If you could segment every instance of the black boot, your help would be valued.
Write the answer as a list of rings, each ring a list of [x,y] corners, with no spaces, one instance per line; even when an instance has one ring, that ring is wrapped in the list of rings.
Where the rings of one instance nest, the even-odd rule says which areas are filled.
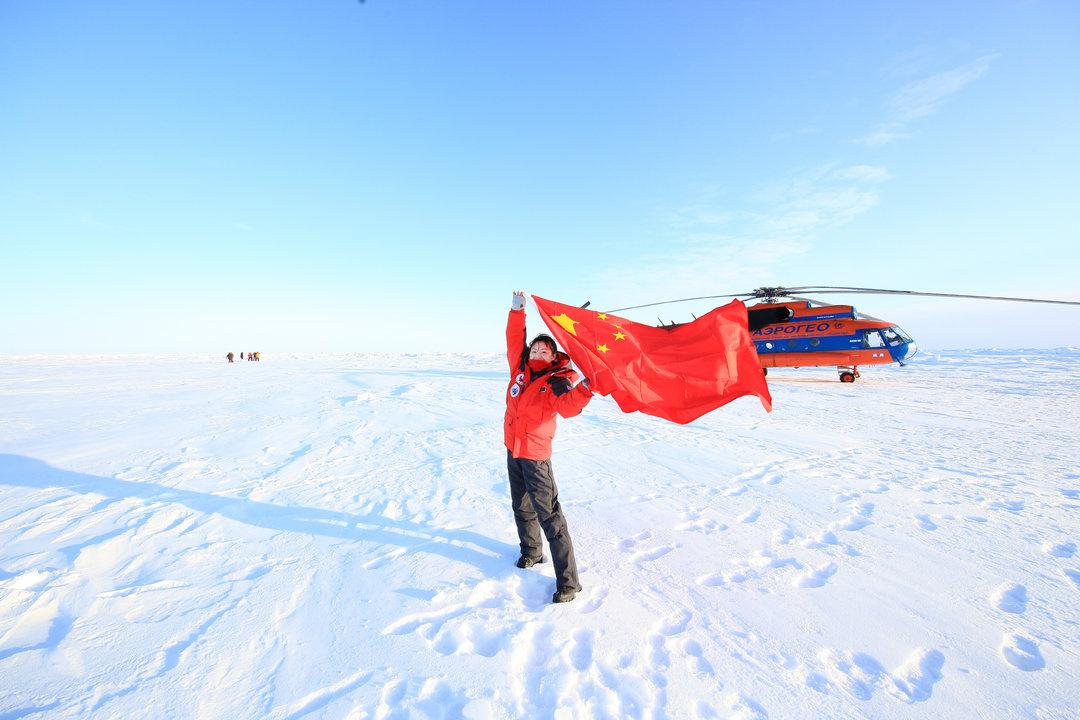
[[[545,558],[542,556],[532,557],[524,555],[521,555],[516,563],[517,568],[527,569],[537,564],[541,564],[545,562]]]
[[[552,603],[563,603],[572,601],[575,597],[579,590],[579,588],[567,587],[557,589],[553,596]]]

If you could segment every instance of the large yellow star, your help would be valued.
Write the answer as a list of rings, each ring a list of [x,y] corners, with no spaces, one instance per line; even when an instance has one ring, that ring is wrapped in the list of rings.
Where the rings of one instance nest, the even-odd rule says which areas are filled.
[[[598,313],[598,318],[601,320],[607,320],[608,316],[606,313]]]
[[[609,352],[609,348],[606,344],[602,344],[597,346],[597,350],[603,353],[605,353]]]
[[[615,340],[625,340],[625,335],[621,332],[616,332],[614,335]]]
[[[580,322],[573,320],[564,313],[563,313],[558,316],[552,316],[552,319],[556,321],[563,328],[572,335],[576,336],[577,334],[574,328],[574,325]]]

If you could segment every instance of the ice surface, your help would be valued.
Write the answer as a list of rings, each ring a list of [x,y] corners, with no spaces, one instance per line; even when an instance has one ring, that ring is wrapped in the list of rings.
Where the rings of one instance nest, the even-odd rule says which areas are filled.
[[[560,422],[553,461],[585,588],[572,604],[552,606],[552,564],[519,571],[500,431],[506,371],[498,355],[266,355],[258,365],[198,357],[0,358],[0,717],[456,718],[913,717],[1068,717],[1080,704],[1080,562],[1080,470],[1076,463],[1080,412],[1080,350],[928,353],[905,368],[865,368],[858,383],[841,385],[827,368],[769,372],[776,411],[767,416],[755,399],[742,399],[686,427],[622,412],[600,397],[577,418]]]

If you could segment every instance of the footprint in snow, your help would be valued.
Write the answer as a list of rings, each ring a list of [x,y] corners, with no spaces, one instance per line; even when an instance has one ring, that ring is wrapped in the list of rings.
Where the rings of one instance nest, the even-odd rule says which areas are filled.
[[[723,573],[710,573],[705,575],[699,576],[696,580],[697,584],[709,587],[714,587],[724,585],[727,581]]]
[[[731,573],[725,576],[726,582],[742,583],[758,576],[753,571],[747,570],[740,570]]]
[[[920,648],[910,655],[904,664],[893,672],[890,677],[891,683],[886,685],[887,691],[895,697],[909,703],[928,700],[931,696],[933,685],[942,678],[942,670],[944,663],[944,655],[939,651]]]
[[[647,636],[644,654],[647,664],[648,672],[647,676],[652,684],[662,692],[668,683],[666,674],[671,665],[671,655],[669,647],[669,641],[672,637],[685,631],[692,617],[691,613],[683,608],[673,614],[658,621]]]
[[[999,501],[990,501],[984,502],[984,506],[990,509],[1007,511],[1015,514],[1024,510],[1025,504],[1023,500],[1003,500]]]
[[[940,651],[917,648],[898,669],[890,673],[873,657],[865,653],[851,653],[825,648],[817,655],[828,681],[859,700],[870,700],[876,690],[881,687],[892,696],[904,702],[910,703],[928,700],[931,696],[934,684],[941,679],[945,657]],[[807,685],[821,692],[824,685],[824,678],[812,672],[807,678]]]
[[[760,508],[756,507],[737,517],[740,523],[747,523],[747,524],[756,522],[759,518],[761,514]]]
[[[753,556],[747,560],[740,561],[740,564],[760,569],[779,568],[790,566],[798,568],[802,566],[796,558],[791,556],[785,557],[779,555],[768,547],[761,550]]]
[[[655,494],[642,495],[634,496],[629,499],[629,502],[634,503],[640,503],[649,502],[658,498],[659,498],[659,494],[653,493]]]
[[[1003,635],[1002,643],[1000,650],[1006,661],[1015,668],[1027,672],[1037,671],[1045,668],[1045,662],[1035,640],[1025,635],[1017,633]]]
[[[790,527],[785,527],[776,531],[773,536],[773,540],[776,544],[783,545],[790,543],[795,537],[794,531]]]
[[[670,668],[670,655],[667,649],[664,637],[656,633],[651,633],[647,638],[648,648],[646,655],[648,659],[648,666],[652,669],[660,671],[653,677],[657,678],[654,681],[657,686],[662,687],[667,683],[663,677],[662,673]]]
[[[692,617],[691,613],[685,609],[681,609],[672,615],[659,621],[654,628],[654,631],[664,636],[671,636],[681,633],[685,631]]]
[[[818,549],[823,548],[829,545],[840,545],[839,540],[833,531],[829,530],[823,530],[817,534],[804,540],[802,545],[809,549]]]
[[[440,594],[434,599],[450,601],[433,610],[408,614],[396,620],[382,630],[382,635],[405,635],[416,633],[425,640],[432,649],[443,655],[470,654],[492,657],[513,644],[521,624],[507,619],[507,607],[523,608],[528,604],[520,595],[522,581],[516,577],[509,582],[484,581],[472,587],[464,585],[455,590]]]
[[[998,587],[990,597],[990,601],[993,606],[1002,611],[1017,614],[1025,612],[1028,600],[1025,586],[1014,583],[1005,583]]]
[[[928,531],[932,531],[938,529],[938,525],[926,514],[920,513],[913,516],[918,526],[922,529]]]
[[[441,718],[478,717],[489,717],[493,715],[491,704],[487,699],[470,699],[465,691],[456,689],[443,677],[413,678],[392,677],[382,688],[375,708],[355,707],[348,717],[401,718],[406,717]],[[317,706],[289,716],[289,718],[297,718],[321,706]]]
[[[707,534],[727,530],[728,526],[713,519],[703,518],[701,512],[696,510],[686,510],[683,514],[683,522],[673,526],[672,530],[681,531],[690,531],[699,532]]]
[[[579,612],[583,614],[593,613],[603,605],[608,594],[607,587],[596,587],[588,591],[580,608]]]
[[[709,661],[704,658],[702,646],[699,642],[690,638],[686,638],[683,643],[682,648],[687,657],[687,662],[692,672],[700,676],[711,678],[715,678],[715,670]]]
[[[651,538],[652,532],[645,530],[629,538],[621,540],[617,545],[619,549],[625,552],[634,548],[638,543]]]
[[[1076,551],[1076,544],[1070,541],[1053,543],[1049,541],[1043,544],[1042,548],[1045,553],[1054,557],[1067,558],[1072,558]]]
[[[838,529],[848,531],[857,531],[862,529],[871,523],[870,517],[875,507],[873,503],[861,503],[848,517],[836,523],[831,524],[830,529]]]
[[[639,564],[643,562],[647,562],[656,560],[666,555],[679,546],[676,544],[670,544],[639,551],[633,554],[630,559],[634,562]]]
[[[573,639],[567,650],[567,657],[573,667],[580,672],[587,671],[593,662],[595,633],[591,629],[577,629],[574,634]]]
[[[810,588],[814,588],[823,586],[831,576],[835,574],[838,568],[835,563],[826,563],[805,573],[798,575],[793,581],[794,587]]]
[[[768,714],[762,706],[751,698],[738,693],[729,693],[724,696],[724,700],[728,711],[724,716],[730,718],[737,718],[741,720],[767,720]]]

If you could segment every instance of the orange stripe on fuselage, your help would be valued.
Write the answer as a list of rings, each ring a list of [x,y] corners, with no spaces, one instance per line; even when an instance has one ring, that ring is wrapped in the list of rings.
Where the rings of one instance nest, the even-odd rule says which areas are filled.
[[[762,353],[758,355],[762,367],[798,367],[888,364],[894,362],[890,354],[886,348],[863,349],[839,351]]]

